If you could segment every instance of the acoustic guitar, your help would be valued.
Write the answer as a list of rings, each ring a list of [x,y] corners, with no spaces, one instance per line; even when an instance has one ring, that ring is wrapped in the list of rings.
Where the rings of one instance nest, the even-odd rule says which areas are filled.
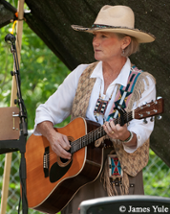
[[[71,146],[70,152],[72,155],[72,160],[67,160],[59,157],[53,152],[47,139],[43,136],[35,136],[33,133],[29,138],[26,144],[26,151],[25,155],[26,161],[26,173],[27,171],[26,187],[28,206],[30,208],[38,210],[42,212],[51,213],[56,213],[62,210],[69,202],[80,188],[90,182],[94,181],[99,175],[102,168],[104,147],[100,146],[99,147],[95,146],[94,142],[106,134],[106,133],[101,125],[95,122],[78,117],[66,126],[62,128],[54,128],[58,132],[68,136]],[[123,118],[126,123],[134,119],[141,119],[157,115],[163,112],[163,99],[161,98],[142,106],[130,112],[124,112]],[[115,124],[120,123],[119,118],[114,120]]]

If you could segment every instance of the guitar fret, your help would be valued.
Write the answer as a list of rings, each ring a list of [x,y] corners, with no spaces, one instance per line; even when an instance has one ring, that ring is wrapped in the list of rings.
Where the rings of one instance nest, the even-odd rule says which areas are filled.
[[[82,147],[86,146],[84,144],[84,135],[82,138]]]
[[[90,131],[89,136],[89,144],[93,142],[92,139],[93,141],[92,137],[92,133]]]
[[[102,128],[100,126],[99,136],[102,137]]]
[[[83,147],[82,142],[82,138],[80,138],[80,147],[82,148]]]
[[[95,129],[95,136],[94,134],[95,139],[94,140],[98,139],[97,138],[97,131]]]
[[[95,133],[96,133],[95,137],[96,136],[95,140],[99,139],[98,138],[98,131],[96,129]]]
[[[84,139],[85,143],[85,146],[87,144],[88,145],[89,144],[88,135],[86,135]]]
[[[93,134],[94,133],[90,132],[90,137],[92,143],[93,141]]]
[[[100,127],[95,130],[94,130],[90,132],[86,135],[76,140],[72,146],[71,151],[71,153],[73,153],[86,146],[100,138],[105,135],[106,135],[106,131],[105,133],[103,126],[100,126]],[[124,112],[126,113],[123,113],[123,122],[126,123],[130,121],[131,119],[132,121],[132,112],[127,112],[129,113]],[[115,125],[119,123],[119,125],[121,121],[120,117],[119,117],[114,120]]]

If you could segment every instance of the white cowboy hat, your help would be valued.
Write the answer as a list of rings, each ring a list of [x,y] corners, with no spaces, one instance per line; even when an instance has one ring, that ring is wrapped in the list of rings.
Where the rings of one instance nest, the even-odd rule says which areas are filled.
[[[152,34],[144,32],[138,29],[134,29],[135,18],[134,13],[130,7],[126,6],[118,5],[116,6],[104,5],[99,12],[95,21],[91,28],[86,28],[81,26],[75,25],[71,25],[72,28],[77,31],[81,31],[85,32],[94,33],[95,31],[100,32],[108,32],[119,33],[127,35],[134,37],[138,40],[139,43],[145,43],[152,42],[156,39],[155,38]]]

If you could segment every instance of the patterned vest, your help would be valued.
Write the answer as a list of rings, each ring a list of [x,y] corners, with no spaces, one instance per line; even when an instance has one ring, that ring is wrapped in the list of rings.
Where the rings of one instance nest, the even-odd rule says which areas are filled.
[[[85,69],[80,77],[75,97],[73,102],[72,111],[72,115],[71,120],[75,119],[75,118],[80,116],[85,118],[86,117],[86,113],[89,103],[90,98],[94,84],[96,80],[96,78],[90,78],[90,76],[98,62],[93,62],[95,63],[92,63]],[[115,142],[113,142],[116,153],[120,161],[122,169],[125,172],[129,175],[135,177],[139,171],[140,172],[147,164],[149,159],[149,138],[146,142],[133,153],[127,153],[123,148],[122,144],[119,144]],[[144,81],[142,81],[144,78],[148,86],[148,79],[145,77],[149,76],[153,79],[154,79],[152,75],[146,72],[142,72],[138,78],[138,79],[134,87],[134,88],[130,101],[129,101],[127,106],[126,111],[131,111],[134,102],[138,102],[142,93],[143,93],[144,89]],[[117,92],[118,93],[119,89]]]

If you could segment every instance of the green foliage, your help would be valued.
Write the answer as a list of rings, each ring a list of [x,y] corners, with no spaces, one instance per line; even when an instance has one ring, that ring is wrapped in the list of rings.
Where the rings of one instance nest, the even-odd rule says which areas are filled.
[[[20,68],[21,88],[22,96],[27,110],[28,116],[28,128],[32,129],[34,124],[35,110],[40,103],[44,103],[48,98],[58,87],[69,73],[70,72],[67,68],[47,47],[39,37],[32,32],[25,22],[24,22],[22,39],[21,58]],[[10,45],[6,44],[4,41],[5,36],[9,33],[9,29],[13,25],[11,24],[1,29],[0,42],[0,53],[1,51],[0,60],[0,66],[1,70],[0,77],[0,94],[1,106],[10,106],[11,86],[11,79],[10,71],[13,70],[13,56],[10,50]]]
[[[150,151],[150,158],[148,163],[144,170],[144,184],[145,194],[148,195],[153,195],[157,196],[170,197],[170,186],[169,182],[170,178],[169,167],[154,153],[151,149]]]

